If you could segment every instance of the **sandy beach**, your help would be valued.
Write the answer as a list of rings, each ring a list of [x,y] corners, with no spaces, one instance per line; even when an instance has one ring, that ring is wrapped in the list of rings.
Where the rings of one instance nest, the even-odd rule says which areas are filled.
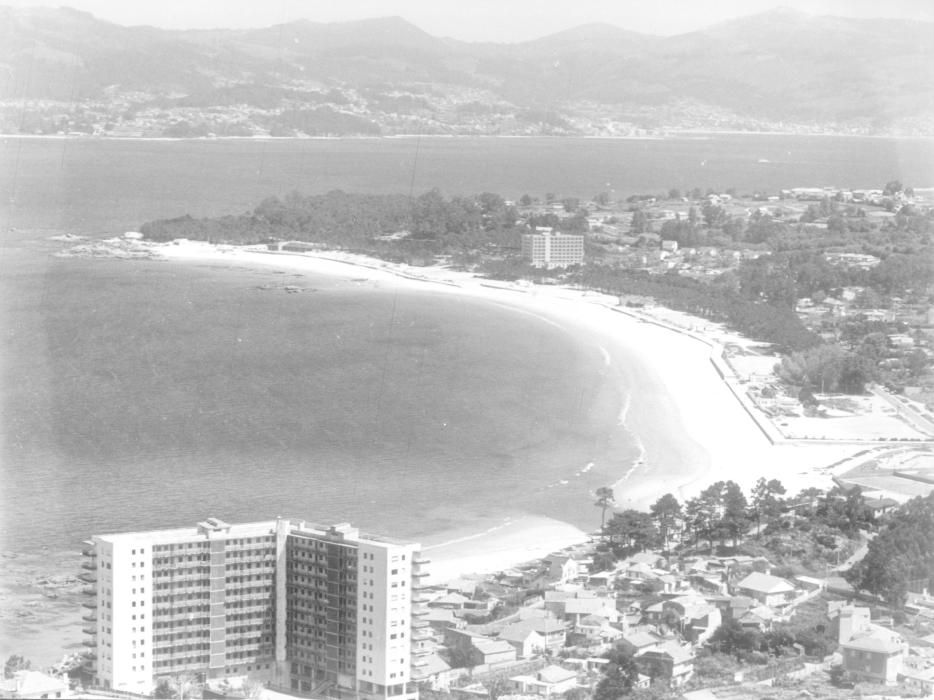
[[[808,485],[827,487],[832,483],[824,467],[859,451],[859,445],[771,443],[714,368],[711,340],[702,333],[686,334],[618,306],[618,298],[568,288],[501,283],[442,268],[410,268],[360,256],[332,252],[309,254],[272,253],[259,247],[237,247],[182,241],[158,245],[139,241],[110,241],[91,254],[78,245],[72,254],[140,258],[336,277],[385,289],[467,296],[555,326],[591,345],[603,358],[607,376],[623,382],[627,398],[617,419],[636,440],[639,455],[619,473],[612,472],[617,508],[645,508],[669,491],[683,502],[714,481],[732,479],[748,490],[759,477],[778,477],[792,493]],[[599,509],[593,508],[593,527],[582,528],[553,517],[517,512],[499,521],[462,525],[460,530],[440,532],[421,541],[431,562],[431,584],[467,575],[494,573],[586,541],[599,524]],[[0,635],[0,651],[28,654],[39,666],[56,662],[64,651],[80,649],[80,593],[68,585],[48,581],[48,572],[36,562],[9,560],[7,565],[18,572],[0,594],[9,610],[3,625],[14,636]],[[57,572],[78,571],[80,557],[74,552],[62,552]],[[71,237],[62,242],[79,243],[84,239]]]
[[[645,509],[667,491],[684,501],[716,480],[734,480],[748,490],[759,477],[780,478],[791,493],[811,485],[828,487],[830,478],[819,469],[856,452],[858,447],[836,444],[772,444],[711,364],[712,346],[706,341],[642,320],[620,308],[615,297],[560,287],[509,284],[486,280],[440,267],[414,268],[339,252],[294,254],[268,252],[258,247],[240,248],[185,241],[154,246],[156,257],[173,260],[258,266],[367,280],[393,287],[469,296],[535,316],[588,337],[602,352],[606,362],[621,365],[633,397],[619,417],[641,443],[642,455],[613,485],[618,507]],[[497,530],[430,546],[436,570],[434,581],[466,573],[494,571],[536,558],[586,539],[583,530],[545,518],[517,518]],[[646,392],[664,409],[643,410]]]

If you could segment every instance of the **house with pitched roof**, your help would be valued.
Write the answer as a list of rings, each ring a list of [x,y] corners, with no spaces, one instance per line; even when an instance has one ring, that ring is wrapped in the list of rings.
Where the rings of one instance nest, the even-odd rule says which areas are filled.
[[[420,676],[420,682],[425,682],[429,684],[433,690],[447,690],[451,682],[457,678],[460,674],[460,670],[454,669],[440,656],[436,652],[426,656],[419,668]]]
[[[419,617],[420,621],[428,622],[431,628],[437,631],[447,628],[464,628],[465,622],[460,618],[458,618],[453,610],[446,608],[429,608],[426,612]]]
[[[869,609],[846,605],[839,609],[836,621],[843,668],[846,677],[854,681],[866,681],[892,685],[896,683],[909,647],[904,639],[894,631],[870,622]]]
[[[0,679],[0,698],[18,699],[23,698],[64,698],[69,694],[69,685],[67,679],[32,670],[20,670],[13,673],[11,678]]]
[[[640,671],[652,678],[665,679],[670,685],[675,687],[683,685],[693,676],[695,655],[692,646],[688,644],[682,644],[676,640],[670,640],[664,642],[656,648],[646,649],[636,654],[635,659]]]
[[[534,674],[513,676],[509,680],[516,693],[526,695],[537,695],[546,698],[562,694],[578,686],[577,677],[577,672],[553,664],[543,668]]]
[[[449,628],[444,630],[444,643],[451,651],[453,656],[461,660],[462,664],[471,667],[485,665],[493,666],[502,665],[516,660],[516,649],[506,641],[494,639],[471,631]]]
[[[470,603],[470,599],[460,593],[452,592],[444,595],[429,602],[428,605],[429,608],[440,608],[452,610],[463,610],[466,603]]]
[[[697,643],[703,643],[722,625],[722,617],[720,609],[715,605],[697,596],[681,596],[662,603],[663,612],[661,617],[665,618],[665,613],[670,611],[678,616],[682,635],[686,638]]]
[[[754,629],[764,633],[771,630],[775,614],[772,609],[766,606],[760,605],[745,610],[742,614],[735,618],[744,629]]]
[[[796,589],[787,580],[767,574],[757,572],[753,572],[736,584],[736,592],[754,599],[764,605],[771,607],[783,607],[795,597]]]
[[[624,560],[622,565],[627,566],[634,564],[644,564],[653,569],[664,568],[666,560],[664,556],[654,552],[647,551],[634,554]]]
[[[550,582],[565,583],[576,579],[582,572],[580,567],[578,561],[568,556],[555,556],[549,559],[548,579]]]
[[[511,636],[523,634],[528,631],[534,631],[542,637],[546,649],[557,651],[565,646],[567,634],[567,627],[565,622],[549,617],[534,617],[510,624],[500,631],[500,638],[504,633]]]
[[[543,652],[546,647],[544,637],[534,630],[522,626],[518,627],[508,627],[503,629],[499,634],[497,638],[511,644],[516,650],[516,655],[518,659],[527,659]]]
[[[572,632],[577,638],[581,638],[590,644],[605,644],[616,641],[622,637],[624,633],[620,626],[615,626],[605,617],[598,615],[588,615],[581,618],[573,625]]]
[[[622,644],[630,650],[634,655],[650,649],[658,648],[662,642],[662,638],[655,634],[645,627],[629,630],[622,636]]]
[[[564,601],[564,609],[560,615],[571,624],[577,624],[584,617],[595,615],[605,618],[610,622],[616,622],[621,618],[614,598],[595,597],[591,598],[573,598]]]

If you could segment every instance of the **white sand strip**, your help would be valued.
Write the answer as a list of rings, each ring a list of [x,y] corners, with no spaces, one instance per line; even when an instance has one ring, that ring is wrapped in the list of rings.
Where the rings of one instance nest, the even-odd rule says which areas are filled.
[[[465,295],[527,312],[593,338],[605,357],[625,364],[633,399],[625,414],[625,424],[644,446],[644,457],[613,485],[620,507],[646,508],[667,491],[684,500],[716,480],[734,480],[748,490],[759,477],[780,478],[791,493],[808,485],[829,486],[829,478],[818,470],[860,449],[849,445],[772,445],[711,365],[709,344],[660,326],[644,322],[615,310],[616,298],[559,287],[514,285],[476,278],[470,274],[439,268],[413,268],[343,253],[273,254],[260,249],[187,242],[152,245],[155,255],[168,259],[266,266],[315,274],[369,279],[401,288]],[[570,526],[558,528],[553,521],[533,519],[511,529],[509,537],[475,537],[435,553],[438,579],[476,571],[494,571],[560,549],[585,537],[581,531]]]

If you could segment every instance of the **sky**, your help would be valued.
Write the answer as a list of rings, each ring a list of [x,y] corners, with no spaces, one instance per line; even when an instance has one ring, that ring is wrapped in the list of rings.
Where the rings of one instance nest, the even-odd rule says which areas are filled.
[[[143,24],[174,29],[205,28],[244,28],[261,27],[301,19],[323,22],[336,22],[395,15],[401,16],[430,34],[470,41],[516,42],[536,38],[586,23],[606,23],[649,34],[668,35],[688,32],[725,20],[782,6],[818,15],[834,15],[856,17],[888,17],[934,21],[934,3],[929,0],[532,0],[113,0],[0,0],[0,4],[17,7],[56,6],[64,5],[87,11],[102,19],[125,25]]]

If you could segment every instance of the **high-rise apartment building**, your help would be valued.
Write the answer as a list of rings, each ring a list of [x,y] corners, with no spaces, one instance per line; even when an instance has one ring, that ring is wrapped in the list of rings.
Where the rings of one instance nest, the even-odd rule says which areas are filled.
[[[533,266],[540,267],[553,268],[582,263],[584,258],[584,236],[564,234],[546,229],[537,229],[535,233],[523,234],[521,244],[521,252],[524,258],[530,261]]]
[[[419,556],[419,545],[365,534],[346,524],[325,527],[287,520],[232,525],[212,518],[190,528],[95,536],[86,543],[85,579],[89,581],[85,630],[93,652],[94,674],[100,686],[147,694],[161,677],[174,678],[189,674],[205,679],[250,676],[286,690],[323,697],[406,700],[418,696],[414,685],[425,662],[427,623],[418,620],[422,610],[420,589],[427,561]]]

